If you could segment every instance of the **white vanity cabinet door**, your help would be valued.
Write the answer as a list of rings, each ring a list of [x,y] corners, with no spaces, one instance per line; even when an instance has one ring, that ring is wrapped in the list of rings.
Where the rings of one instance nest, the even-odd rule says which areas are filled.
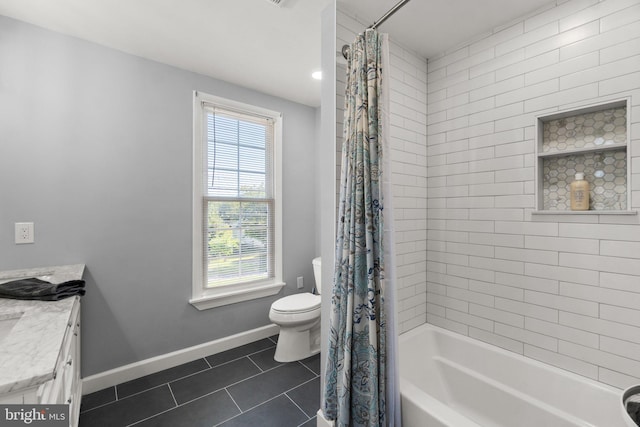
[[[74,306],[66,332],[56,366],[53,379],[42,385],[38,392],[40,404],[69,404],[69,409],[70,427],[77,427],[79,414],[81,394],[80,365],[80,304],[78,300]]]
[[[71,422],[71,426],[77,425],[79,415],[82,385],[80,375],[80,318],[78,311],[77,316],[72,326],[71,344],[64,367],[63,378],[64,385],[63,390],[63,403],[69,404],[69,414]]]
[[[35,387],[27,390],[22,390],[18,392],[10,393],[0,396],[0,404],[35,404],[39,402],[39,395],[37,394],[37,390]]]

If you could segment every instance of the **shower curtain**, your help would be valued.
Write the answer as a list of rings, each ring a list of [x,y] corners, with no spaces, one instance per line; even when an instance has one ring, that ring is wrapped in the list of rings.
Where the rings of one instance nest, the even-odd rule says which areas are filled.
[[[334,279],[332,292],[328,355],[325,377],[324,414],[327,419],[335,421],[337,426],[400,426],[400,408],[396,361],[395,299],[393,235],[390,184],[389,150],[385,135],[388,131],[388,80],[388,39],[370,28],[358,36],[352,45],[347,63],[340,199],[338,216]]]

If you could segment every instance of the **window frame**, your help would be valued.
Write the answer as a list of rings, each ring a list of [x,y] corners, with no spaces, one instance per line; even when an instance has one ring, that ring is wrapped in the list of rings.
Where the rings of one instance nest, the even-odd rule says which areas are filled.
[[[278,293],[285,284],[282,279],[282,118],[282,114],[275,111],[196,91],[193,92],[193,171],[192,192],[193,196],[192,215],[192,296],[189,302],[199,310],[203,310],[221,306],[274,295]],[[273,149],[274,209],[274,277],[263,281],[227,285],[216,288],[205,288],[205,282],[203,262],[204,258],[204,237],[207,232],[204,221],[205,190],[203,184],[203,174],[207,172],[206,139],[204,126],[205,120],[205,104],[246,114],[272,118],[274,122]]]

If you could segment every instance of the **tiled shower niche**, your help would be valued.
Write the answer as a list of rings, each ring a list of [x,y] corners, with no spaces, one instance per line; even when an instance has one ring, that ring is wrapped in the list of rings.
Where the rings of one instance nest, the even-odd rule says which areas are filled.
[[[577,172],[583,172],[590,189],[590,211],[627,211],[628,192],[627,179],[628,174],[627,149],[627,108],[625,100],[616,103],[540,118],[538,152],[539,206],[542,211],[570,211],[570,186]]]
[[[622,150],[597,152],[557,157],[547,158],[543,161],[544,167],[543,176],[544,210],[570,210],[570,202],[569,187],[574,178],[576,172],[583,172],[590,186],[590,203],[589,210],[627,210],[627,192],[626,151]]]

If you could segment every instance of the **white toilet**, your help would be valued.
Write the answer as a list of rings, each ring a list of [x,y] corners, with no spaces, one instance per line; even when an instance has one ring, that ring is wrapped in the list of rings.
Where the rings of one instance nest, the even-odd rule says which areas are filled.
[[[280,326],[280,331],[274,359],[279,362],[290,362],[300,360],[311,356],[320,352],[320,328],[321,296],[307,292],[287,296],[277,300],[271,306],[269,317],[272,322]],[[321,287],[321,257],[312,260],[317,292],[320,293]]]

